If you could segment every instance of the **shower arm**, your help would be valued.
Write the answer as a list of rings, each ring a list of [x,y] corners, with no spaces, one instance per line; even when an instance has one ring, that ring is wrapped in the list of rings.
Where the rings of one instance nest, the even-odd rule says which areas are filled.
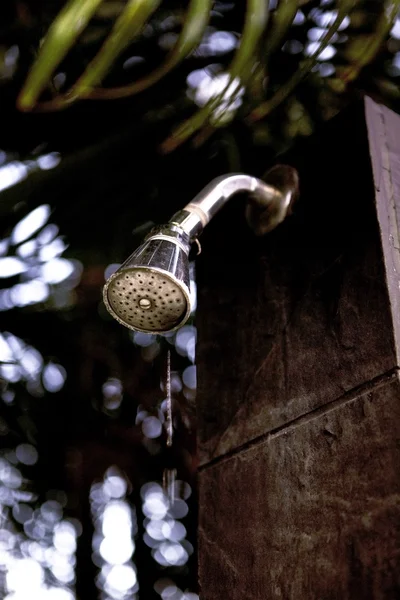
[[[147,235],[144,241],[107,280],[103,289],[104,303],[110,314],[121,324],[135,331],[164,334],[176,330],[185,324],[193,310],[193,301],[190,289],[189,255],[191,246],[212,217],[238,192],[247,192],[246,219],[256,235],[262,235],[273,229],[284,220],[298,194],[298,172],[290,166],[278,165],[268,171],[263,180],[244,174],[230,174],[214,179],[182,210],[176,213],[168,223],[157,227]]]
[[[248,192],[249,200],[246,211],[246,219],[256,235],[262,235],[275,228],[290,212],[291,207],[298,194],[298,176],[296,170],[286,165],[277,165],[267,173],[265,181],[250,175],[239,173],[229,174],[215,178],[185,207],[179,211],[170,219],[169,224],[180,227],[189,237],[191,242],[195,240],[216,213],[235,195],[242,192]]]

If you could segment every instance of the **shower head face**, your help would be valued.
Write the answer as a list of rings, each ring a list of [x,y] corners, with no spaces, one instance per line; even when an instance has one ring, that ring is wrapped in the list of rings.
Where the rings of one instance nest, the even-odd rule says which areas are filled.
[[[190,313],[189,293],[185,285],[165,270],[147,267],[121,268],[109,279],[104,288],[104,301],[108,310],[116,320],[128,328],[138,331],[149,333],[164,333],[172,331],[183,325]]]

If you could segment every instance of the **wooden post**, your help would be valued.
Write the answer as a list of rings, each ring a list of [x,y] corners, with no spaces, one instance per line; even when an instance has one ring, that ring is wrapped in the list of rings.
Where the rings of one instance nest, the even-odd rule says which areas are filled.
[[[400,393],[398,380],[400,336],[400,246],[398,228],[400,209],[400,117],[369,99],[327,124],[322,134],[309,140],[284,160],[300,169],[301,198],[291,219],[263,240],[255,240],[245,226],[241,202],[223,211],[209,227],[202,240],[203,252],[198,261],[198,288],[199,292],[198,405],[200,455],[200,503],[199,548],[201,600],[317,600],[400,599]]]

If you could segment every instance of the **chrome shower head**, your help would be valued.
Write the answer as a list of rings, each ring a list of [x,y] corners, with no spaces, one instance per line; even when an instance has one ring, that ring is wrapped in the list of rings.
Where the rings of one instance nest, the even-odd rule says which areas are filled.
[[[184,231],[172,224],[160,227],[150,233],[143,244],[135,251],[107,281],[103,291],[104,302],[111,315],[128,328],[138,331],[153,333],[164,333],[176,329],[186,321],[191,311],[189,284],[189,264],[190,238]]]
[[[244,174],[231,174],[214,179],[198,196],[182,210],[175,214],[168,224],[158,227],[147,236],[144,242],[121,266],[107,281],[103,290],[104,302],[108,311],[121,324],[133,330],[149,333],[168,333],[182,326],[187,320],[191,312],[191,303],[189,287],[189,254],[190,248],[208,222],[233,195],[239,192],[248,191],[251,200],[245,215],[256,236],[268,232],[285,219],[298,192],[298,180],[296,171],[290,167],[280,165],[272,169],[267,173],[265,181]]]

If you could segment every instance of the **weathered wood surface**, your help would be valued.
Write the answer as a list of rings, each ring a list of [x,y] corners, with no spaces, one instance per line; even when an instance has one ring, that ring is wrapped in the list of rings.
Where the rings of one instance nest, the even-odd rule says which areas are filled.
[[[393,330],[396,341],[397,357],[397,364],[400,365],[400,235],[399,231],[400,223],[400,119],[398,115],[367,98],[366,103],[366,120],[373,171],[377,214],[379,222],[384,258],[387,283],[393,322]]]
[[[267,238],[255,241],[245,227],[240,202],[217,217],[203,237],[203,253],[198,262],[199,278],[198,418],[201,466],[200,479],[200,578],[203,599],[258,600],[400,599],[400,401],[399,372],[400,268],[397,229],[400,194],[400,117],[368,100],[332,122],[319,138],[310,139],[300,150],[284,159],[300,170],[302,197],[292,218]]]
[[[281,431],[251,448],[202,471],[200,478],[200,576],[202,600],[361,600],[398,600],[400,593],[400,419],[399,384],[394,375],[390,383],[346,402],[336,409]]]
[[[374,203],[374,191],[362,105],[328,127],[324,136],[309,141],[299,153],[287,158],[300,170],[302,198],[292,217],[282,226],[263,240],[255,240],[247,230],[242,214],[243,206],[223,212],[204,235],[202,255],[199,260],[199,385],[200,461],[206,463],[295,418],[339,397],[344,393],[389,370],[397,363],[394,337],[379,230]]]

